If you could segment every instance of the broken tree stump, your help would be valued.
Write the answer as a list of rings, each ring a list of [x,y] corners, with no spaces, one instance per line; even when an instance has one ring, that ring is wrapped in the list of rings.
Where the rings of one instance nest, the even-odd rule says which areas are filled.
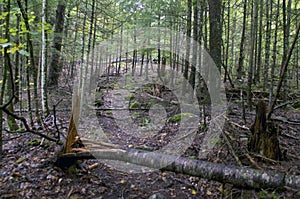
[[[256,107],[256,112],[255,121],[250,130],[252,133],[249,144],[248,145],[248,150],[252,152],[260,154],[268,158],[276,160],[281,160],[282,158],[281,152],[280,150],[278,138],[279,134],[279,130],[273,122],[274,121],[267,121],[267,116],[266,118],[267,110],[266,105],[264,101],[259,101]]]

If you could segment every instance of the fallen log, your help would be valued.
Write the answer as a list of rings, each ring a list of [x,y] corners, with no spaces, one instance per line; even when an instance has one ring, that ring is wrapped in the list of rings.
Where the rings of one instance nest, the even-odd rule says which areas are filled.
[[[157,153],[134,149],[98,149],[100,150],[88,151],[89,150],[77,153],[67,153],[60,156],[58,160],[61,161],[71,161],[83,159],[95,159],[116,160],[156,169],[160,169],[199,177],[226,183],[230,183],[239,187],[262,188],[281,188],[288,187],[300,190],[300,176],[291,175],[275,171],[268,170],[264,171],[241,167],[229,166],[222,164],[213,163],[192,159]]]

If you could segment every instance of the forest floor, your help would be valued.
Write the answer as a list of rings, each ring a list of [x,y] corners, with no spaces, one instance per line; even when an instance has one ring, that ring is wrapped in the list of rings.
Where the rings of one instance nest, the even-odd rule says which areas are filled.
[[[230,184],[159,170],[147,173],[130,173],[118,170],[109,165],[97,160],[85,160],[80,162],[80,168],[75,173],[69,174],[54,166],[54,161],[60,146],[31,134],[10,134],[4,133],[4,156],[0,166],[0,198],[115,198],[167,198],[287,198],[300,198],[299,190],[287,189],[251,189],[236,187]],[[280,146],[285,155],[285,161],[276,161],[270,160],[258,155],[247,153],[247,144],[250,133],[249,129],[255,118],[255,110],[246,114],[247,123],[243,125],[241,102],[230,91],[227,96],[228,100],[228,109],[224,117],[226,119],[222,135],[214,147],[203,160],[216,163],[222,163],[228,165],[238,165],[233,153],[238,157],[244,167],[268,169],[300,176],[300,148],[299,144],[300,136],[300,110],[289,104],[275,110],[274,115],[275,121],[280,128]],[[101,127],[111,142],[122,146],[150,150],[157,150],[171,142],[179,128],[178,121],[169,121],[150,139],[146,138],[140,139],[130,135],[130,129],[120,129],[113,117],[111,103],[115,99],[111,92],[105,90],[97,112],[97,117]],[[138,128],[145,129],[150,128],[151,122],[147,114],[147,108],[160,98],[170,102],[173,98],[169,91],[162,87],[155,91],[152,84],[144,90],[135,91],[135,96],[127,98],[130,109],[130,116]],[[58,112],[60,108],[70,107],[70,100],[63,100],[57,107],[56,121],[61,133],[66,134],[71,111]],[[205,134],[205,125],[199,129],[193,142],[183,155],[184,157],[197,158],[201,148],[201,144]],[[62,99],[71,99],[71,93],[69,88],[62,88],[52,96],[54,103]],[[178,112],[176,104],[171,104],[166,110],[168,117],[175,116]],[[53,116],[48,118],[49,122],[44,122],[48,127],[54,129]],[[116,81],[116,77],[110,77],[106,84],[111,86]],[[54,131],[48,134],[53,135]]]

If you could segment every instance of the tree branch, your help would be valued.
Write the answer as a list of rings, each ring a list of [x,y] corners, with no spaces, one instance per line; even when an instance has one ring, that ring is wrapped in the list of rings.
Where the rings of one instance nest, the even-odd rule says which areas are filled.
[[[281,68],[280,75],[280,80],[277,86],[277,89],[276,94],[272,103],[269,109],[269,111],[267,115],[267,120],[271,119],[272,113],[273,113],[276,102],[279,96],[282,85],[284,78],[284,77],[286,73],[290,58],[291,58],[292,53],[297,41],[300,29],[300,21],[297,26],[296,33],[294,37],[293,43],[292,44],[290,48],[286,59],[284,63]]]
[[[57,142],[60,140],[55,139],[44,134],[43,133],[32,130],[28,124],[25,118],[17,115],[11,112],[6,108],[3,108],[2,106],[1,110],[7,114],[8,115],[9,115],[22,122],[25,127],[25,131],[17,132],[19,133],[23,133],[27,132],[37,135],[46,139],[50,141]]]

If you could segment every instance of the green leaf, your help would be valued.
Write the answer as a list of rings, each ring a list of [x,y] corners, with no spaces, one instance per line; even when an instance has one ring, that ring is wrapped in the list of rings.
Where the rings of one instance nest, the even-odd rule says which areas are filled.
[[[22,55],[28,57],[29,57],[30,53],[29,55],[29,52],[26,51],[22,49],[22,50],[17,51]]]
[[[19,164],[25,161],[27,159],[23,157],[22,157],[20,158],[15,162],[18,164]]]
[[[1,38],[0,39],[0,44],[3,44],[8,42],[8,39],[4,38],[5,39]]]

